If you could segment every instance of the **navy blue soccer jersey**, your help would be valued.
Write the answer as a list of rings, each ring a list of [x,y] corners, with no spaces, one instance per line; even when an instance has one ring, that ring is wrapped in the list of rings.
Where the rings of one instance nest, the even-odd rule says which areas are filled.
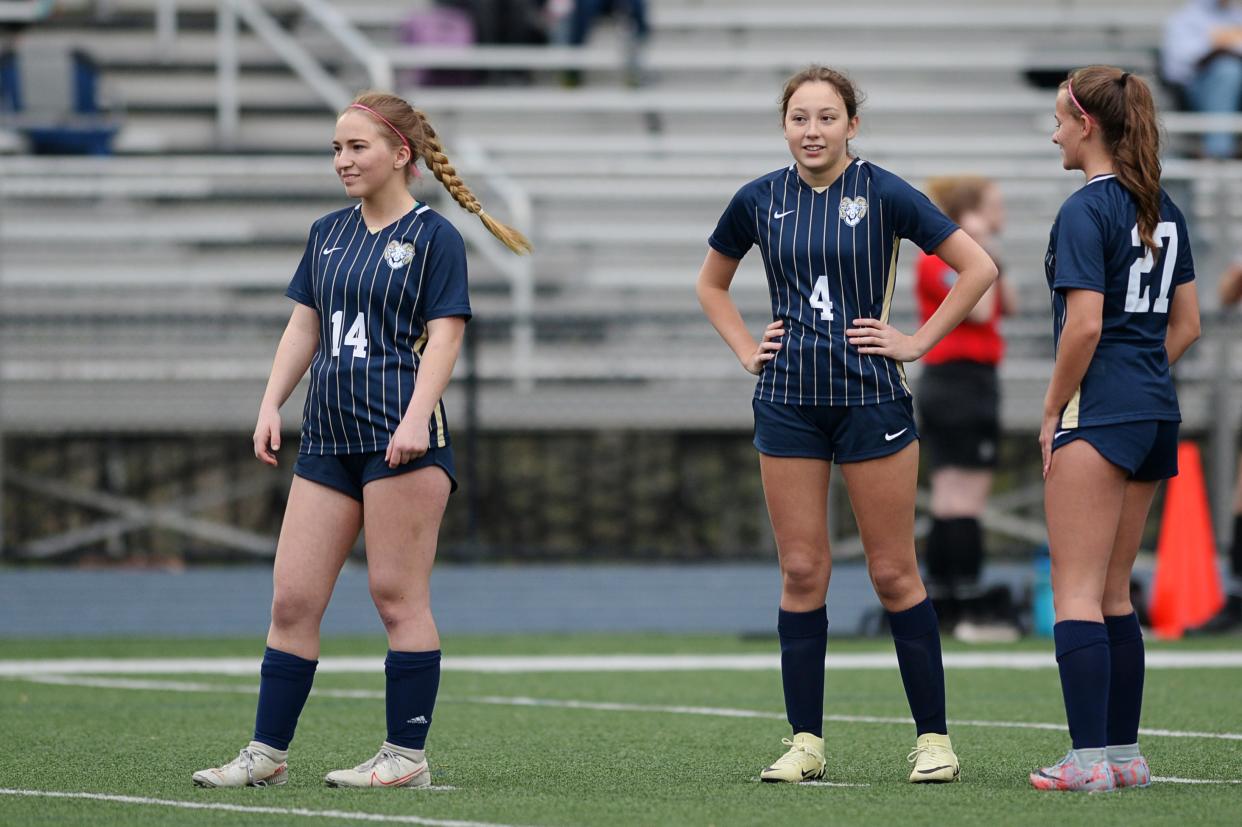
[[[850,406],[878,403],[911,396],[902,365],[886,357],[860,354],[844,334],[855,318],[888,319],[894,290],[900,238],[909,238],[929,253],[958,228],[921,193],[895,175],[860,159],[854,162],[828,188],[813,188],[801,179],[794,164],[743,185],[727,207],[708,243],[722,255],[740,260],[756,244],[765,264],[773,318],[785,321],[782,347],[763,370],[756,385],[755,398],[783,404]]]
[[[1058,345],[1066,314],[1065,290],[1083,289],[1104,293],[1101,337],[1082,382],[1061,415],[1060,429],[1143,420],[1181,421],[1165,348],[1169,310],[1176,287],[1195,278],[1187,225],[1180,210],[1162,189],[1159,221],[1154,236],[1158,246],[1155,256],[1141,245],[1137,225],[1137,207],[1132,195],[1110,174],[1094,178],[1064,202],[1053,225],[1044,269],[1052,295],[1055,339]]]
[[[376,232],[368,231],[359,206],[336,211],[313,222],[304,254],[286,293],[293,300],[316,309],[320,318],[320,343],[309,370],[310,384],[306,399],[299,452],[309,454],[346,454],[385,450],[411,399],[430,320],[450,316],[471,317],[464,242],[455,227],[426,205],[419,203],[403,217]],[[442,401],[437,403],[430,423],[432,447],[449,444]]]

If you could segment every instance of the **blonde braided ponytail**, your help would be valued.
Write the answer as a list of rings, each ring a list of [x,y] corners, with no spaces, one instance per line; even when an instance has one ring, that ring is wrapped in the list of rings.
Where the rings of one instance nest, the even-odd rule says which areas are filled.
[[[436,133],[423,112],[412,107],[404,99],[385,92],[367,91],[356,96],[350,108],[356,106],[366,111],[380,122],[380,134],[395,150],[407,145],[413,154],[406,168],[407,182],[414,169],[414,162],[419,157],[461,207],[478,216],[488,230],[511,250],[519,254],[532,252],[532,245],[522,233],[494,219],[484,211],[478,199],[461,179],[445,154]]]
[[[496,220],[484,211],[478,199],[461,179],[445,154],[435,131],[422,111],[414,108],[414,113],[421,123],[422,133],[420,148],[424,162],[436,178],[461,207],[478,216],[486,228],[512,251],[519,254],[532,252],[532,245],[522,233]]]

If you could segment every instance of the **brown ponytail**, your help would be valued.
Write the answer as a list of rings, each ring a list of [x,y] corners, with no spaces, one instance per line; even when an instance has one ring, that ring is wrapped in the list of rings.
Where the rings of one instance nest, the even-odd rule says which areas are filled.
[[[1092,66],[1072,71],[1063,86],[1073,91],[1069,109],[1080,120],[1084,114],[1096,122],[1113,154],[1117,179],[1132,195],[1136,201],[1138,230],[1142,244],[1154,253],[1157,248],[1154,235],[1159,219],[1161,196],[1160,187],[1161,165],[1159,160],[1160,138],[1153,99],[1148,84],[1138,76],[1111,66]]]
[[[445,154],[436,133],[423,112],[412,107],[404,100],[391,94],[371,91],[359,94],[352,102],[366,108],[357,110],[375,119],[373,113],[383,118],[387,123],[379,123],[380,133],[395,150],[408,144],[415,156],[421,157],[427,167],[461,207],[478,216],[486,228],[512,251],[519,254],[532,252],[532,245],[522,233],[496,220],[484,211],[478,199],[461,179]],[[416,158],[411,158],[405,173],[408,181]]]

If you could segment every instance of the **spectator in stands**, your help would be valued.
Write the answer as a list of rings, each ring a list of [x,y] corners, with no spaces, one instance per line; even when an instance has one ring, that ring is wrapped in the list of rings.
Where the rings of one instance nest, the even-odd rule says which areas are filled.
[[[802,782],[824,774],[823,705],[827,625],[826,598],[832,566],[827,534],[827,492],[833,461],[844,476],[861,534],[871,580],[887,616],[917,736],[909,782],[956,781],[960,768],[947,733],[943,670],[937,617],[920,577],[913,539],[918,456],[917,434],[902,363],[919,358],[967,316],[997,277],[988,253],[904,180],[851,154],[848,143],[858,130],[858,93],[849,78],[815,64],[789,78],[780,101],[784,135],[795,162],[747,183],[736,193],[717,224],[698,278],[697,292],[706,315],[747,371],[759,377],[753,401],[756,449],[783,576],[778,624],[786,711],[793,735],[788,752],[760,774],[765,782]],[[903,236],[938,255],[960,275],[936,313],[911,336],[886,323],[894,284],[893,260]],[[773,320],[756,343],[728,292],[742,257],[758,245],[768,275]]]
[[[928,590],[943,625],[965,640],[1013,640],[1019,631],[1010,617],[982,599],[979,583],[984,556],[983,532],[979,520],[987,501],[998,456],[1000,429],[999,365],[1004,347],[999,328],[999,318],[1016,312],[1016,292],[1008,281],[1000,277],[963,321],[922,358],[924,366],[917,394],[920,438],[929,460],[932,523],[924,554]],[[928,196],[997,260],[996,243],[1004,224],[1004,206],[999,188],[989,180],[975,175],[935,178],[928,183]],[[957,281],[957,273],[937,256],[923,253],[918,260],[916,288],[921,324],[931,318]]]
[[[1161,58],[1164,79],[1182,89],[1187,105],[1194,111],[1206,113],[1237,113],[1242,107],[1242,8],[1232,0],[1190,0],[1166,21]],[[1210,158],[1233,158],[1236,146],[1236,134],[1224,132],[1204,135],[1202,152]]]
[[[563,31],[569,46],[583,46],[588,42],[591,32],[599,18],[609,13],[623,15],[627,18],[628,32],[626,51],[625,78],[628,85],[637,86],[642,83],[641,54],[650,34],[647,17],[646,0],[571,0],[572,5],[567,14],[567,26]],[[573,71],[565,74],[567,85],[576,86],[580,81],[580,73]],[[553,0],[551,4],[554,15],[563,3]]]
[[[1225,606],[1212,618],[1193,632],[1211,634],[1242,630],[1242,456],[1239,456],[1233,503],[1233,526],[1230,553],[1230,583]],[[1242,303],[1242,258],[1230,265],[1220,279],[1219,295],[1222,306],[1228,308]]]
[[[530,250],[523,235],[491,218],[456,173],[424,115],[396,96],[374,92],[361,94],[337,118],[334,167],[348,196],[361,202],[314,221],[301,262],[286,293],[296,305],[277,350],[253,437],[255,457],[274,466],[281,441],[280,409],[309,367],[311,371],[298,456],[275,558],[272,615],[262,667],[254,738],[231,763],[193,773],[194,784],[204,787],[268,786],[286,783],[288,749],[313,680],[319,652],[319,626],[339,573],[364,525],[371,595],[388,635],[389,651],[385,663],[388,734],[376,756],[355,768],[329,772],[324,781],[333,787],[423,787],[431,783],[424,748],[439,684],[440,642],[430,607],[429,582],[441,519],[455,480],[442,399],[470,316],[464,239],[449,221],[412,197],[407,186],[420,158],[462,208],[479,216],[490,231],[516,253]]]

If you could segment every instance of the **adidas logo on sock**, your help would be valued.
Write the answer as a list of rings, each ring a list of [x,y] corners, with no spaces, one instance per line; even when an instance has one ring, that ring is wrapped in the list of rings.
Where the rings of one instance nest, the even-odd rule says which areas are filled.
[[[418,716],[409,720],[405,723],[414,724],[424,724],[424,725],[429,723],[426,717],[422,715]]]

